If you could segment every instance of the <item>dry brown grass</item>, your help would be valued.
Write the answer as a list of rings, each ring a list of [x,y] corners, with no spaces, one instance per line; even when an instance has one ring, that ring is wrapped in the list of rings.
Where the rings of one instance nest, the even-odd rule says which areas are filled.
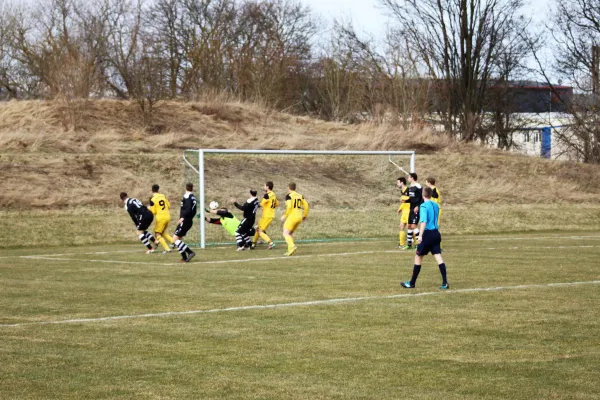
[[[110,100],[87,101],[74,106],[65,102],[31,101],[0,103],[0,176],[3,186],[0,196],[0,206],[8,209],[57,208],[80,206],[113,206],[118,203],[116,193],[125,190],[134,196],[146,199],[149,185],[158,181],[171,198],[179,196],[184,179],[181,150],[187,148],[339,149],[384,150],[414,149],[418,151],[417,166],[422,181],[431,174],[437,178],[447,206],[482,204],[575,204],[579,202],[594,202],[600,193],[600,188],[593,183],[600,172],[598,166],[541,160],[453,142],[443,135],[427,131],[403,131],[394,126],[369,124],[345,125],[274,112],[255,104],[246,104],[215,97],[194,103],[164,102],[157,108],[154,128],[142,128],[135,104]],[[383,159],[321,158],[268,158],[214,157],[207,164],[208,194],[222,199],[244,195],[248,186],[259,187],[265,179],[274,180],[278,188],[283,188],[289,180],[297,180],[304,194],[318,207],[346,207],[352,204],[387,204],[396,200],[391,189],[396,173]],[[345,200],[350,192],[353,201]]]
[[[351,125],[332,123],[270,111],[255,104],[246,104],[237,102],[225,103],[214,101],[193,103],[163,102],[156,109],[153,127],[143,128],[135,103],[109,100],[97,100],[77,104],[75,111],[67,109],[71,106],[63,102],[28,101],[0,103],[0,146],[3,151],[38,152],[104,153],[109,152],[153,152],[184,148],[216,147],[284,149],[352,149],[361,150],[413,148],[421,152],[431,152],[453,145],[446,137],[428,132],[403,131],[394,126],[369,124]],[[70,115],[74,112],[78,114],[75,119]]]

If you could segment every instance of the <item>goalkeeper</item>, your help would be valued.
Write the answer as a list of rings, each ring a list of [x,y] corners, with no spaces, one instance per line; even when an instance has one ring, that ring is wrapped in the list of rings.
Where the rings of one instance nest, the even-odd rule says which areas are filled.
[[[219,225],[222,225],[223,227],[230,235],[234,237],[236,236],[236,232],[240,224],[239,219],[232,214],[227,208],[222,208],[218,209],[212,210],[205,209],[206,213],[214,214],[218,216],[218,218],[211,218],[207,215],[205,219],[208,223]]]

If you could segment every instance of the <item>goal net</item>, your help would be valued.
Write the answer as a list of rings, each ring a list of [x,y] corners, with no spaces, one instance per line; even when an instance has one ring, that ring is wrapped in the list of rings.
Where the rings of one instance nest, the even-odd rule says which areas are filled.
[[[259,200],[264,194],[265,181],[274,182],[274,191],[280,202],[275,218],[267,231],[268,235],[276,242],[283,240],[281,217],[285,211],[285,200],[288,182],[297,183],[297,192],[302,194],[310,205],[310,215],[294,235],[298,242],[346,241],[396,237],[398,233],[399,218],[396,212],[399,205],[399,190],[395,188],[396,178],[415,171],[415,151],[373,151],[235,150],[200,149],[183,151],[185,183],[193,183],[198,203],[198,214],[193,227],[186,238],[186,243],[201,247],[234,243],[234,239],[221,226],[207,223],[203,221],[210,202],[215,201],[242,220],[242,213],[231,204],[230,199],[235,198],[240,204],[248,200],[250,188],[257,189]],[[260,209],[257,215],[257,223],[260,216]]]

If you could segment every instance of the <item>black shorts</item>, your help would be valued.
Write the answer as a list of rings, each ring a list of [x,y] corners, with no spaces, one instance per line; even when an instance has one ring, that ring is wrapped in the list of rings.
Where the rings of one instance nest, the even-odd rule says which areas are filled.
[[[253,230],[254,221],[246,219],[243,219],[238,227],[236,232],[241,235],[246,235],[250,236],[251,232],[251,230]]]
[[[441,254],[441,235],[439,230],[425,230],[422,237],[422,241],[417,247],[416,254],[419,256],[424,256],[430,253],[434,255]]]
[[[139,231],[145,231],[148,229],[152,222],[154,217],[152,213],[148,212],[148,213],[141,214],[138,218],[136,229]]]
[[[419,221],[419,214],[414,212],[414,207],[411,206],[408,219],[408,224],[413,225],[417,225]]]
[[[193,219],[184,219],[183,222],[178,225],[175,231],[174,235],[178,236],[179,237],[185,237],[190,228],[192,227],[193,223]]]

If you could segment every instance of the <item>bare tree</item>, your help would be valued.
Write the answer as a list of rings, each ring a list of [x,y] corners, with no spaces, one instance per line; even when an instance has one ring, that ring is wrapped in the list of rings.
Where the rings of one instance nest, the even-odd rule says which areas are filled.
[[[391,80],[389,98],[389,104],[395,112],[394,117],[400,124],[406,128],[410,126],[422,126],[431,110],[429,103],[429,93],[431,86],[431,81],[424,78],[422,73],[419,68],[417,58],[406,41],[398,40],[393,31],[389,31],[386,35],[386,53],[385,57],[388,61],[388,72]]]
[[[600,0],[574,0],[568,3],[557,1],[552,26],[548,28],[556,43],[556,67],[559,74],[575,85],[578,93],[574,102],[569,107],[573,122],[571,127],[561,132],[557,132],[558,138],[581,161],[593,163],[600,163],[600,97],[598,79],[600,68],[598,57],[598,46],[600,42]],[[555,89],[554,93],[560,98],[560,94]],[[548,81],[547,73],[543,71]]]
[[[130,98],[135,89],[135,74],[142,38],[142,5],[141,0],[109,0],[109,27],[107,42],[107,54],[102,63],[102,71],[106,84],[119,98],[126,99]]]
[[[477,136],[483,142],[494,140],[497,146],[502,149],[509,149],[515,146],[514,133],[529,128],[534,120],[528,113],[519,112],[521,105],[517,103],[516,91],[521,83],[529,76],[530,70],[525,64],[531,54],[540,48],[541,36],[535,36],[525,31],[502,44],[503,51],[494,62],[494,74],[490,80],[484,104],[486,115],[478,132]]]
[[[158,102],[168,97],[169,89],[166,83],[167,79],[168,69],[166,63],[167,60],[163,58],[163,50],[160,43],[154,43],[150,37],[144,37],[141,41],[141,47],[135,55],[135,67],[133,70],[130,91],[132,97],[138,104],[144,126],[149,130],[154,130],[153,121],[153,116],[155,108]]]
[[[302,90],[301,77],[311,58],[311,40],[317,29],[315,20],[309,8],[294,0],[254,0],[243,3],[238,10],[238,23],[234,33],[235,45],[232,49],[232,89],[243,99],[259,100],[270,105],[291,108],[295,107]]]
[[[49,0],[44,3],[42,8],[35,9],[30,18],[26,18],[24,12],[19,16],[14,36],[15,59],[28,70],[30,74],[37,77],[42,85],[43,94],[47,97],[61,96],[69,99],[80,98],[87,98],[92,91],[97,77],[97,71],[96,67],[98,54],[92,42],[87,41],[81,28],[82,22],[76,11],[79,5],[76,0]]]
[[[237,11],[234,0],[182,0],[185,19],[182,25],[180,35],[183,54],[182,66],[182,91],[188,98],[197,98],[201,93],[209,91],[228,90],[230,76],[228,70],[230,65],[233,61],[230,47],[235,41],[234,33],[236,25]]]
[[[150,27],[154,42],[159,43],[163,51],[162,57],[164,58],[167,65],[168,71],[167,77],[170,97],[175,98],[178,94],[183,66],[184,52],[181,34],[185,26],[185,17],[183,11],[183,0],[156,0],[156,2],[150,6],[149,12],[146,18],[146,24]]]
[[[407,42],[414,53],[419,55],[419,60],[429,77],[437,83],[437,92],[438,102],[436,106],[446,130],[467,141],[477,139],[483,121],[484,105],[489,83],[492,78],[501,55],[505,52],[504,46],[527,27],[527,22],[516,13],[523,5],[522,0],[380,0],[397,22],[396,36],[401,40]]]
[[[13,77],[14,63],[12,41],[16,26],[16,13],[10,4],[5,4],[3,0],[0,0],[0,97],[8,97],[13,98],[17,96],[17,88]]]

